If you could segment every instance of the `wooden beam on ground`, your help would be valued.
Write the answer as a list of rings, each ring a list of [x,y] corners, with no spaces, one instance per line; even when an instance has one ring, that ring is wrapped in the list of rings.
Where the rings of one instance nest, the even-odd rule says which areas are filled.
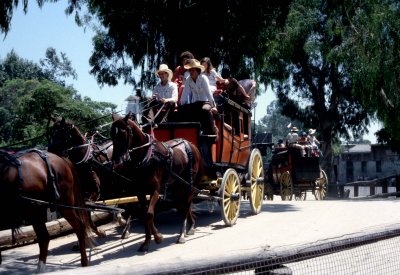
[[[11,230],[4,230],[0,231],[0,247],[7,247],[18,246],[22,245],[26,243],[30,243],[36,240],[36,235],[34,231],[32,226],[23,226],[15,235],[16,240],[16,244],[12,246],[12,239]],[[48,222],[46,224],[47,229],[49,233],[50,237],[55,237],[67,232],[72,231],[70,224],[63,218],[61,218],[56,220]],[[92,217],[93,223],[110,217],[110,213],[102,212],[92,212]]]

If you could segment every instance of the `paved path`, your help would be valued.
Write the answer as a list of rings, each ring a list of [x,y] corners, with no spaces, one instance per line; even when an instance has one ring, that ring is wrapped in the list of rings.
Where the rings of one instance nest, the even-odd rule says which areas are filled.
[[[195,235],[188,238],[186,244],[181,245],[175,244],[178,228],[176,221],[176,213],[171,211],[157,216],[158,228],[164,236],[164,241],[161,245],[151,244],[149,253],[145,254],[136,252],[143,237],[142,228],[134,221],[133,232],[127,240],[120,240],[121,229],[112,224],[102,226],[107,231],[108,237],[101,239],[97,238],[98,246],[95,250],[90,251],[91,266],[86,268],[80,268],[80,257],[78,252],[72,252],[71,248],[76,241],[75,235],[70,235],[55,239],[50,242],[50,248],[47,264],[47,271],[68,274],[102,274],[131,273],[142,274],[148,271],[161,270],[173,263],[205,262],[209,259],[255,252],[261,250],[273,250],[282,248],[315,243],[322,240],[332,239],[372,230],[400,224],[400,199],[393,198],[376,200],[335,200],[317,201],[313,200],[301,201],[280,201],[279,197],[275,196],[275,201],[265,201],[261,213],[255,216],[250,215],[249,205],[247,201],[243,201],[240,216],[236,224],[232,227],[225,227],[217,206],[211,214],[207,209],[210,207],[206,203],[196,204],[197,226]],[[0,274],[24,274],[33,273],[36,269],[38,249],[37,243],[31,245],[3,251],[3,263],[0,267]]]

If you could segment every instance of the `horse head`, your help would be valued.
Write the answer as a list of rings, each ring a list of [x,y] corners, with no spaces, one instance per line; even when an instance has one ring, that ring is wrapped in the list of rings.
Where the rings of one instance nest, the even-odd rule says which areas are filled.
[[[86,139],[75,125],[69,122],[68,122],[63,118],[60,120],[55,121],[49,132],[49,138],[48,151],[56,154],[60,156],[69,157],[69,149],[86,143]]]
[[[125,161],[129,160],[129,147],[131,135],[131,129],[128,123],[128,118],[129,120],[130,113],[124,117],[114,114],[112,116],[113,122],[111,126],[110,133],[111,138],[113,143],[113,147],[112,160],[114,168],[118,168]]]
[[[144,151],[144,155],[147,150],[140,147],[146,143],[147,138],[145,133],[143,133],[138,124],[134,121],[130,119],[130,112],[124,117],[114,114],[112,115],[113,121],[110,131],[110,135],[113,142],[113,150],[112,159],[115,169],[122,165],[122,163],[132,159],[131,158],[130,150],[132,149],[136,151],[134,155],[132,153],[132,157],[140,159]]]

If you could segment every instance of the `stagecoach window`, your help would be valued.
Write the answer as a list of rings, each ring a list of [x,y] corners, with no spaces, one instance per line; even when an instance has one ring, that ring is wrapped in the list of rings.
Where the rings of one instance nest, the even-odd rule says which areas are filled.
[[[237,135],[241,134],[240,133],[240,116],[239,118],[240,114],[237,112],[233,112],[232,110],[232,124],[231,124],[234,130],[234,134]]]
[[[249,118],[247,114],[243,113],[243,131],[244,135],[249,135]]]

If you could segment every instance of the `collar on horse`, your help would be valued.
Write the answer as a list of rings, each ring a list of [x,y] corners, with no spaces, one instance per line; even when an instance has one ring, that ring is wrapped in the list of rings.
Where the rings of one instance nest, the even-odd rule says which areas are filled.
[[[87,148],[86,151],[85,155],[83,157],[80,161],[74,163],[77,165],[88,162],[88,160],[92,158],[92,154],[93,150],[92,145],[94,140],[94,136],[93,134],[90,140],[87,140],[87,143],[69,148],[67,151],[69,151],[80,148],[85,147]]]

